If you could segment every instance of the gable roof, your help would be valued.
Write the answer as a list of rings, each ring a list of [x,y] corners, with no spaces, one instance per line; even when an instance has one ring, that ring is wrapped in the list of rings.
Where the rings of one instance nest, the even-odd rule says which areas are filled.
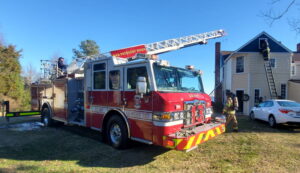
[[[259,39],[262,38],[267,38],[268,40],[269,45],[271,53],[272,52],[280,52],[293,53],[291,50],[286,47],[280,42],[268,34],[264,31],[263,31],[245,44],[235,51],[230,52],[231,53],[229,55],[225,54],[227,55],[221,57],[222,59],[223,64],[229,59],[230,59],[233,54],[239,52],[259,52],[259,45],[258,47]],[[229,51],[223,51],[225,52],[229,52]]]
[[[292,51],[286,47],[280,42],[278,41],[274,38],[268,34],[264,31],[263,31],[238,49],[234,52],[259,52],[259,39],[263,38],[267,38],[268,40],[269,45],[271,53],[272,52],[285,52],[292,53]]]

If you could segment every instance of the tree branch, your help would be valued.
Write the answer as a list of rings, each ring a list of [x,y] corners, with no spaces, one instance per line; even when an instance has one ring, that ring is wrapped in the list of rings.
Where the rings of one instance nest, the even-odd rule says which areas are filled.
[[[268,13],[263,14],[263,15],[266,19],[270,21],[270,26],[272,26],[272,25],[275,21],[280,19],[288,12],[291,7],[295,4],[296,0],[291,0],[289,4],[285,9],[285,10],[278,14],[274,14],[274,12],[271,8],[268,12]],[[280,1],[281,0],[273,0],[272,3],[273,4],[274,4]]]

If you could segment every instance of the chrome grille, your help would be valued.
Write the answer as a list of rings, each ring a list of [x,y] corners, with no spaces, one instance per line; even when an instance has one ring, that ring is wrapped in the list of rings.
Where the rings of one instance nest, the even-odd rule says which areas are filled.
[[[195,100],[193,101],[188,101],[184,102],[184,109],[185,113],[184,114],[184,125],[190,125],[196,123],[200,118],[202,114],[204,119],[205,118],[206,110],[206,102],[204,101]]]

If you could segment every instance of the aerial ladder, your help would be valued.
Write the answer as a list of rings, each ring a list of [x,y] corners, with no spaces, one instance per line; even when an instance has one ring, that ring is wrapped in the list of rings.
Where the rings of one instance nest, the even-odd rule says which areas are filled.
[[[225,34],[224,30],[217,30],[215,31],[214,31],[198,34],[172,39],[156,42],[148,44],[145,45],[147,52],[147,54],[151,55],[155,54],[155,55],[179,49],[191,46],[198,44],[206,44],[209,39],[212,39],[224,36]]]
[[[221,29],[209,32],[187,36],[171,39],[152,43],[140,45],[122,49],[111,51],[111,55],[116,57],[125,58],[131,58],[136,56],[145,55],[156,55],[188,47],[193,46],[199,44],[206,44],[210,38],[211,39],[212,39],[224,36],[225,35],[225,31]]]

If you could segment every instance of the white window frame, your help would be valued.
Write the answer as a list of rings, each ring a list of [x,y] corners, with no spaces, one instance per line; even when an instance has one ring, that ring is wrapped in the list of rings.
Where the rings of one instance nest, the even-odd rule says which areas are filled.
[[[259,38],[258,48],[261,49],[261,44],[260,46],[261,40],[266,40],[268,43],[268,38]]]
[[[244,73],[245,71],[245,56],[240,56],[236,57],[235,69],[235,73],[238,74]],[[243,60],[243,71],[241,72],[237,72],[237,64],[238,60],[237,62],[238,58],[242,58]]]
[[[292,64],[291,67],[291,76],[296,76],[296,69],[297,71],[296,65]]]
[[[287,83],[280,83],[280,96],[283,96],[281,95],[282,93],[282,85],[285,85],[285,98],[281,98],[283,99],[287,99],[287,91],[288,87],[287,89]]]
[[[253,102],[255,106],[255,90],[258,90],[259,91],[259,95],[258,100],[261,96],[262,98],[262,89],[260,88],[254,88],[254,95],[253,98],[254,98]],[[258,104],[260,104],[259,101]]]
[[[272,68],[276,68],[277,66],[277,59],[275,57],[273,58],[270,58],[269,62],[270,60],[270,65]],[[274,66],[275,67],[271,66],[271,60],[273,59],[274,61]]]

